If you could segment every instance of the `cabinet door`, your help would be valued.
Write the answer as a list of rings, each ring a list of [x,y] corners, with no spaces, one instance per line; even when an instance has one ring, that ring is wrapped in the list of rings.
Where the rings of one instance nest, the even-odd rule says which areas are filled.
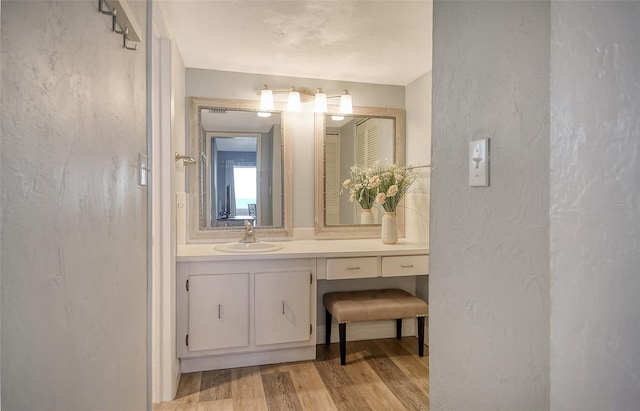
[[[289,342],[308,341],[310,337],[310,304],[311,274],[307,271],[293,271],[291,272],[265,273],[256,273],[255,278],[255,339],[256,345],[272,344]]]
[[[194,351],[214,349],[247,346],[249,342],[249,274],[243,273],[242,274],[208,275],[189,276],[188,307],[188,333],[189,337],[188,346],[189,351]]]

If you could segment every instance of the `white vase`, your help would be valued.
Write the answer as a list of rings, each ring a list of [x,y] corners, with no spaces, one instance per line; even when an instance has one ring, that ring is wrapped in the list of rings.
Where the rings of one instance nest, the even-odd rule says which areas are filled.
[[[397,243],[398,239],[397,226],[397,218],[395,212],[385,212],[382,218],[381,239],[384,244],[393,244]]]
[[[371,209],[363,209],[360,218],[360,223],[363,224],[374,224],[374,217],[372,212]]]

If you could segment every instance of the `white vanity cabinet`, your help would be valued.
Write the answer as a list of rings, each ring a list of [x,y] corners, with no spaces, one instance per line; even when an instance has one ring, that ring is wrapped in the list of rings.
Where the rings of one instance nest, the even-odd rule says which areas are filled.
[[[313,359],[315,358],[316,276],[315,259],[295,259],[200,261],[177,262],[177,349],[182,372],[188,372]]]
[[[293,271],[289,272],[263,272],[255,274],[255,341],[256,345],[274,344],[308,340],[311,334],[310,309],[310,291],[313,280],[309,272]]]
[[[179,247],[177,260],[176,341],[181,373],[316,359],[316,343],[324,343],[325,326],[322,322],[325,318],[322,295],[327,292],[371,288],[400,288],[415,293],[418,277],[428,275],[428,249],[421,244],[403,241],[391,246],[383,244],[379,239],[321,241],[301,240],[279,243],[283,248],[271,252],[241,254],[216,251],[211,244],[191,244]],[[350,326],[349,336],[354,339],[387,338],[395,336],[396,322],[392,321],[387,323],[367,322]],[[415,322],[405,321],[403,325],[403,335],[415,335]]]
[[[193,275],[188,278],[188,285],[184,286],[188,289],[188,330],[185,339],[185,344],[190,352],[196,352],[205,350],[247,346],[249,342],[249,273],[239,273],[237,274],[213,275]]]

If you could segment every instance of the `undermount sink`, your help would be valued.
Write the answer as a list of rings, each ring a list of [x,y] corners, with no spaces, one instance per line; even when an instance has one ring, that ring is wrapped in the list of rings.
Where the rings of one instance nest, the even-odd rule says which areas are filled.
[[[283,246],[279,244],[268,243],[264,242],[259,242],[245,243],[237,242],[235,243],[227,243],[221,244],[214,246],[215,250],[223,252],[240,253],[250,253],[269,252],[279,250],[283,248]]]

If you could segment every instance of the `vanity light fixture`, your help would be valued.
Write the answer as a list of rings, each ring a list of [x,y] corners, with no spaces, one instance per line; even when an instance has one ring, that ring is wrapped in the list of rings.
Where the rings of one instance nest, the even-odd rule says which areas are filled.
[[[301,99],[307,101],[314,97],[314,111],[320,113],[325,113],[328,111],[327,100],[333,98],[340,98],[339,115],[349,115],[353,113],[352,102],[352,97],[347,89],[344,89],[342,94],[337,96],[329,96],[324,92],[322,88],[317,88],[315,94],[305,88],[297,89],[294,85],[288,90],[270,90],[267,84],[264,84],[263,89],[258,93],[260,96],[260,107],[258,115],[262,117],[269,117],[271,112],[274,108],[274,94],[288,94],[288,101],[287,110],[295,112],[301,111]]]
[[[272,90],[269,90],[267,84],[264,84],[264,86],[260,93],[260,112],[258,112],[258,116],[263,117],[270,117],[271,115],[270,111],[274,110],[274,103]]]
[[[347,89],[343,89],[343,93],[340,97],[340,108],[339,110],[340,114],[353,114],[352,99],[352,97]]]
[[[321,113],[325,113],[328,111],[327,104],[327,97],[326,93],[323,92],[322,88],[318,88],[315,95],[314,111],[317,112]]]
[[[301,106],[300,93],[294,89],[296,88],[292,86],[290,92],[289,90],[288,99],[288,111],[296,112],[300,112],[301,110]]]

